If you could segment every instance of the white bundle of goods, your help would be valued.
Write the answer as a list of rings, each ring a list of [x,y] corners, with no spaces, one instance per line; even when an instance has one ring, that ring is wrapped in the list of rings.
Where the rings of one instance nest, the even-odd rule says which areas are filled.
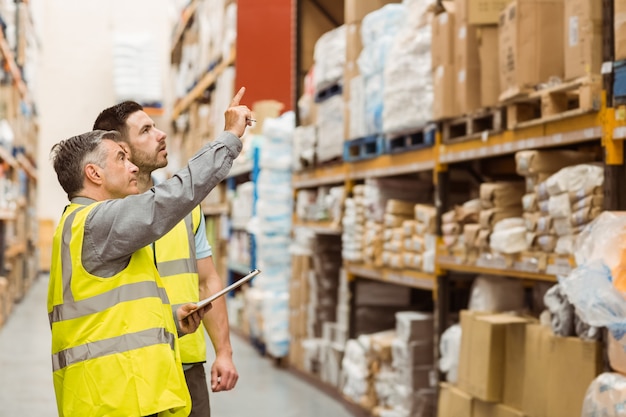
[[[322,162],[343,156],[344,136],[344,101],[342,95],[334,95],[318,104],[318,130],[316,152],[318,161]]]
[[[346,52],[346,26],[342,25],[322,35],[315,44],[314,49],[314,63],[315,67],[313,75],[315,91],[319,92],[339,82],[343,77]]]
[[[289,296],[288,292],[266,291],[264,295],[262,306],[263,320],[263,338],[267,352],[273,357],[278,358],[286,356],[289,350],[289,342],[290,338],[289,327]]]
[[[350,114],[349,121],[349,139],[354,139],[366,136],[367,132],[367,122],[365,112],[365,87],[364,78],[362,75],[358,75],[350,80],[350,96],[348,105]]]
[[[402,4],[391,3],[366,15],[362,21],[361,34],[363,48],[357,61],[359,68],[359,73],[363,76],[364,84],[364,103],[366,126],[366,135],[381,134],[383,130],[382,118],[383,112],[384,71],[388,54],[393,44],[395,36],[403,25],[406,18],[406,7]]]
[[[132,100],[145,104],[155,105],[161,103],[163,99],[163,90],[161,69],[162,65],[154,37],[150,34],[134,33],[116,33],[114,37],[113,54],[113,68],[114,88],[117,101]]]
[[[431,72],[431,50],[432,32],[426,18],[422,19],[417,18],[417,14],[423,10],[425,14],[424,0],[404,0],[410,18],[406,22],[395,37],[386,61],[384,72],[383,114],[383,133],[402,133],[422,126],[432,119],[432,112],[434,96],[433,84]]]
[[[314,124],[307,126],[297,126],[294,132],[293,155],[294,170],[301,170],[305,167],[313,164],[315,160],[315,151],[317,140],[317,128]]]

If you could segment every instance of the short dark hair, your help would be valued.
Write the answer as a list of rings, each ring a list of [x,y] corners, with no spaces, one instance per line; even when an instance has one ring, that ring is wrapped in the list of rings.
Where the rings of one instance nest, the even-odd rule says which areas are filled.
[[[128,117],[135,112],[143,110],[143,106],[137,102],[128,100],[105,109],[99,114],[94,123],[93,128],[95,130],[103,130],[110,131],[115,130],[121,134],[121,139],[128,142],[128,127],[126,124]]]
[[[116,131],[96,130],[68,138],[59,142],[52,147],[50,154],[54,169],[56,171],[58,180],[70,200],[78,194],[84,187],[84,168],[87,163],[93,163],[102,166],[106,160],[106,155],[102,152],[100,147],[103,139],[120,140],[120,134]]]

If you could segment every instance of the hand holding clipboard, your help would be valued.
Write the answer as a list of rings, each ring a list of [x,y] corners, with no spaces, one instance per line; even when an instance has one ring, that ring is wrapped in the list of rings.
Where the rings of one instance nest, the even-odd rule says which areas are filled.
[[[218,298],[239,287],[245,283],[249,281],[261,272],[260,270],[254,269],[247,275],[230,285],[217,292],[206,298],[196,303],[196,309],[204,306],[212,302]],[[195,310],[186,315],[186,317],[195,311]]]

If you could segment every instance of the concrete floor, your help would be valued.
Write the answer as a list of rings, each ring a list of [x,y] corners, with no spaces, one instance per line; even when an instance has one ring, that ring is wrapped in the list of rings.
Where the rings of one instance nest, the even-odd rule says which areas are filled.
[[[22,416],[27,417],[57,417],[50,367],[50,333],[46,310],[47,284],[47,274],[38,278],[22,301],[16,305],[8,321],[0,330],[0,417]],[[338,401],[326,392],[290,371],[276,366],[273,361],[260,355],[247,340],[233,333],[232,339],[235,362],[240,375],[239,382],[233,391],[211,395],[213,417],[227,416],[284,417],[347,417],[363,414]],[[212,357],[212,348],[208,348],[210,357]]]

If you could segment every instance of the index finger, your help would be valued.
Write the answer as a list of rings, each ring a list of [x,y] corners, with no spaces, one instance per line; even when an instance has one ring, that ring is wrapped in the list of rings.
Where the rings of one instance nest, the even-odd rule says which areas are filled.
[[[240,101],[243,96],[245,92],[245,87],[241,87],[240,89],[231,102],[231,107],[238,106],[240,103]]]

